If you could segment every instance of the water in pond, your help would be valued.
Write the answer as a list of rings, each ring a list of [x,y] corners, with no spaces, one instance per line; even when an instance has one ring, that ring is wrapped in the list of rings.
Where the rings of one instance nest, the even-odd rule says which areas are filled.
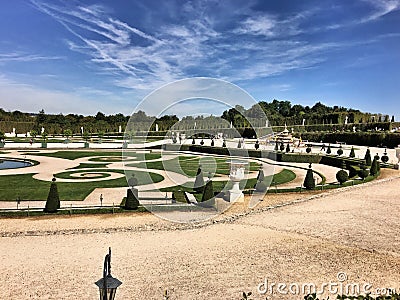
[[[33,165],[29,162],[21,161],[17,160],[13,160],[3,159],[0,158],[0,170],[7,169],[11,169],[27,167]]]

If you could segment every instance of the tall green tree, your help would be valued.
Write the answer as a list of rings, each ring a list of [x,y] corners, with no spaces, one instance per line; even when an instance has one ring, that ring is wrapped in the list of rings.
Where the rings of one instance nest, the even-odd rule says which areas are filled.
[[[71,129],[68,129],[64,130],[64,135],[68,141],[69,137],[72,137],[72,130]]]

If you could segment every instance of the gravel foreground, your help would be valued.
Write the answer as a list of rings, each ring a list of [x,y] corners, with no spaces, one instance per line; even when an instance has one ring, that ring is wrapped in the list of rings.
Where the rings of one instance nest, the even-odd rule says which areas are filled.
[[[169,223],[148,213],[88,216],[24,218],[18,219],[0,219],[0,253],[2,265],[0,272],[3,289],[1,299],[98,299],[98,290],[94,284],[102,275],[103,260],[109,246],[112,247],[112,274],[124,283],[117,292],[117,299],[163,299],[164,290],[168,290],[172,299],[240,299],[243,291],[253,292],[252,299],[304,299],[300,287],[306,283],[313,283],[320,291],[323,284],[336,283],[338,292],[348,284],[359,284],[361,291],[365,283],[372,285],[371,292],[379,288],[396,288],[400,292],[400,237],[398,230],[400,223],[400,172],[386,170],[380,180],[366,184],[322,193],[302,194],[269,195],[252,211],[245,210],[241,204],[234,205],[230,211],[204,223],[194,224]],[[288,286],[280,292],[276,290],[279,282]],[[326,287],[325,292],[332,299],[337,298]],[[265,282],[270,289],[264,294],[260,294],[265,288]]]

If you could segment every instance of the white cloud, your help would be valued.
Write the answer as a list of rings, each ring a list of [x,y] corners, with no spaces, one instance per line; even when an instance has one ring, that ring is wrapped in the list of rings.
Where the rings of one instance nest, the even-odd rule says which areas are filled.
[[[235,13],[229,12],[233,25],[219,27],[215,24],[226,25],[223,20],[217,20],[206,12],[208,1],[188,2],[181,9],[181,19],[175,23],[170,23],[152,27],[151,33],[142,28],[138,28],[111,15],[107,9],[99,5],[70,7],[67,8],[57,2],[31,0],[36,7],[62,24],[73,36],[66,43],[70,50],[87,55],[90,66],[94,67],[96,74],[105,74],[114,86],[135,90],[142,95],[168,82],[192,76],[211,76],[238,82],[276,75],[297,69],[313,68],[328,58],[328,53],[353,46],[357,43],[329,43],[307,42],[301,35],[306,31],[302,26],[305,21],[322,8],[316,8],[289,15],[260,14],[253,11],[248,7]],[[375,10],[366,20],[372,20],[398,8],[399,0],[383,1],[379,0],[375,3],[370,1]]]
[[[236,33],[243,34],[250,34],[259,35],[272,36],[276,35],[274,30],[277,25],[277,21],[274,17],[266,15],[259,15],[261,16],[251,17],[248,18],[242,22],[240,27],[233,31]]]
[[[369,15],[365,17],[360,20],[361,23],[372,21],[373,21],[382,17],[393,11],[398,10],[400,7],[400,0],[363,0],[368,3],[374,8],[373,12]]]
[[[325,29],[330,30],[334,30],[338,29],[362,24],[379,20],[388,14],[392,12],[396,11],[400,9],[400,0],[361,0],[361,2],[365,3],[369,6],[370,10],[367,14],[355,18],[351,20],[347,20],[342,22],[328,25],[323,28],[319,28],[318,30]]]
[[[9,62],[13,61],[18,62],[25,62],[45,60],[57,60],[64,59],[63,57],[57,56],[47,56],[30,54],[14,52],[10,53],[0,53],[0,63],[5,62]]]

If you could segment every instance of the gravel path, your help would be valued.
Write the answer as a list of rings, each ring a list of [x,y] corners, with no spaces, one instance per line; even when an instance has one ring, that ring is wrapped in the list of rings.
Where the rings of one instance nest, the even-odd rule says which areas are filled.
[[[242,206],[234,205],[231,211],[205,224],[195,224],[183,225],[168,223],[149,214],[139,214],[19,219],[0,219],[0,254],[2,265],[0,272],[3,287],[2,299],[98,299],[98,291],[93,283],[101,277],[103,260],[108,246],[112,247],[112,271],[123,283],[117,293],[117,299],[162,299],[163,289],[169,289],[172,299],[240,299],[241,291],[252,291],[256,299],[303,299],[302,295],[265,294],[261,296],[257,291],[257,286],[268,278],[268,283],[313,283],[320,287],[323,283],[338,282],[337,274],[345,271],[347,278],[343,283],[370,283],[375,287],[391,287],[400,288],[400,238],[396,231],[399,227],[400,205],[399,172],[385,173],[382,180],[358,186],[323,193],[288,195],[268,195],[255,211],[243,212]],[[270,207],[296,200],[297,204],[283,206],[272,209]]]

